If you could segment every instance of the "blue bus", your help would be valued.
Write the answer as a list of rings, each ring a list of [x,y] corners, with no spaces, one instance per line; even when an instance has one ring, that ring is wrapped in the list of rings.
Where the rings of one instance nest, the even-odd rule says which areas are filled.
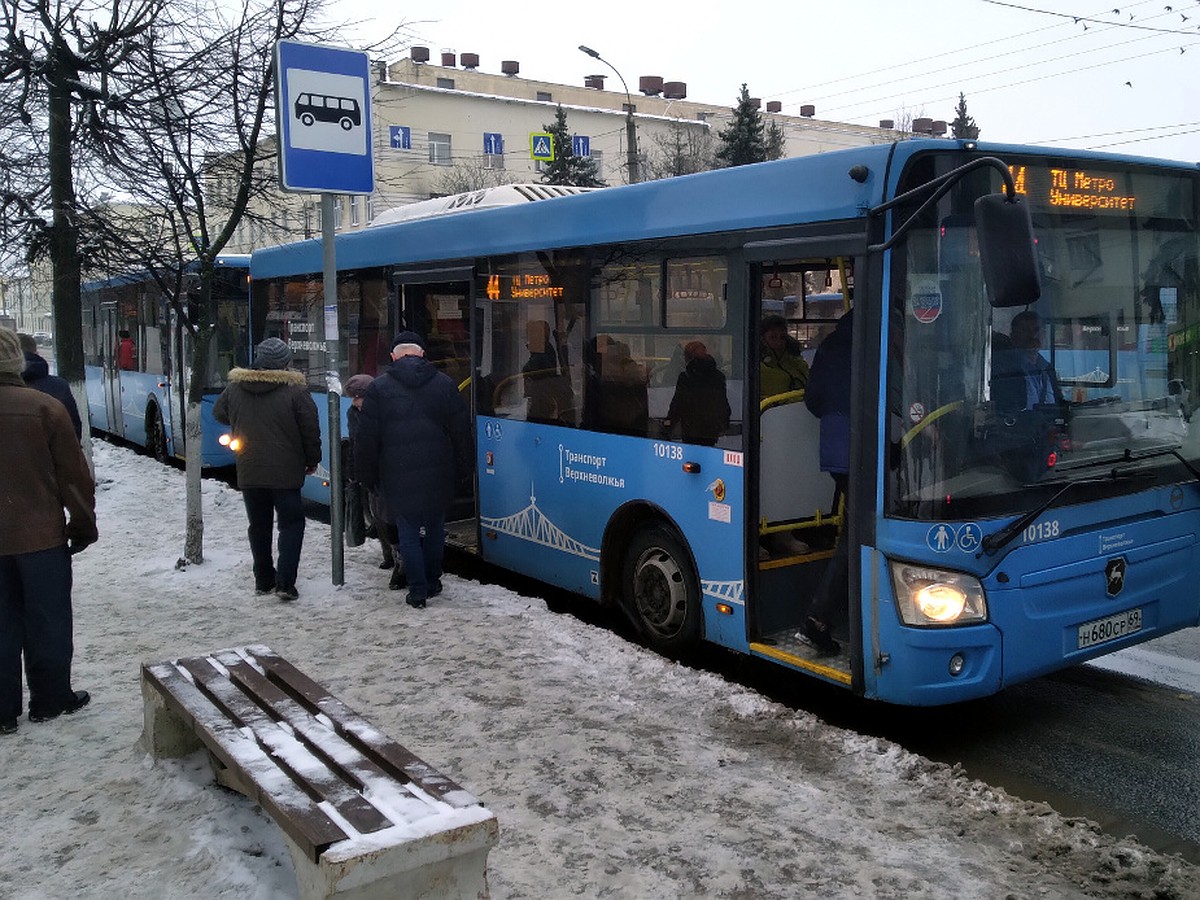
[[[198,300],[196,275],[189,271],[183,284],[188,296],[175,305],[147,271],[83,283],[81,288],[86,390],[90,427],[133,443],[161,461],[184,457],[187,393],[193,367],[193,337],[178,312],[190,310]],[[202,466],[215,468],[234,464],[233,452],[218,442],[223,428],[212,419],[212,405],[225,386],[230,368],[249,364],[249,255],[219,255],[213,289],[217,317],[210,361],[211,382],[205,386],[202,398]]]
[[[1166,410],[1170,384],[1196,385],[1200,329],[1200,176],[1194,164],[953,140],[912,140],[729,169],[511,206],[403,221],[337,237],[337,336],[342,375],[383,372],[392,335],[403,326],[426,335],[428,356],[462,385],[473,413],[477,469],[448,526],[453,543],[491,562],[624,610],[650,645],[672,656],[709,641],[882,701],[920,706],[964,701],[1200,622],[1200,431],[1180,414],[1165,427],[1143,428],[1147,411]],[[853,307],[849,488],[842,497],[819,463],[819,421],[805,408],[803,389],[763,396],[759,331],[763,318],[783,316],[796,351],[808,356]],[[251,259],[253,337],[290,336],[317,389],[324,386],[324,346],[312,341],[322,310],[321,245],[312,241],[257,251]],[[797,634],[840,535],[849,551],[849,602],[830,623],[840,652],[822,656]],[[671,414],[685,365],[702,354],[723,374],[729,414],[690,434]],[[1021,198],[1029,272],[1024,293],[1003,286],[1019,246],[983,214],[1002,189]],[[1018,323],[1039,344],[1023,356],[1063,368],[1053,391],[1033,400],[1010,389]],[[1090,374],[1093,354],[1115,360],[1137,353],[1139,363]]]

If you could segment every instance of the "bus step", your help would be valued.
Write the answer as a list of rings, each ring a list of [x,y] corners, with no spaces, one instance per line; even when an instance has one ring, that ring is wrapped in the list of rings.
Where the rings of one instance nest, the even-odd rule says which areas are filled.
[[[800,640],[794,628],[765,635],[759,642],[751,642],[749,646],[752,653],[768,657],[836,683],[848,686],[852,683],[848,642],[839,639],[841,649],[837,656],[822,656],[812,647]]]

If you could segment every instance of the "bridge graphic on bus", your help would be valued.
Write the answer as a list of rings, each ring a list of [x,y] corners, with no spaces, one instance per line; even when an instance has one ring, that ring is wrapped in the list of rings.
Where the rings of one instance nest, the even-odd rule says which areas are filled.
[[[343,130],[348,131],[361,124],[361,108],[357,99],[305,92],[297,97],[294,106],[295,116],[306,126],[312,126],[315,122],[338,123]]]
[[[549,519],[536,504],[536,492],[531,488],[530,504],[518,512],[502,517],[480,517],[480,527],[596,562],[601,558],[599,550],[584,544],[566,533]],[[720,581],[701,579],[701,592],[721,602],[744,605],[744,580]]]
[[[597,562],[601,559],[599,549],[590,547],[571,537],[555,524],[537,507],[535,494],[531,489],[530,504],[522,510],[504,517],[480,517],[481,527]]]

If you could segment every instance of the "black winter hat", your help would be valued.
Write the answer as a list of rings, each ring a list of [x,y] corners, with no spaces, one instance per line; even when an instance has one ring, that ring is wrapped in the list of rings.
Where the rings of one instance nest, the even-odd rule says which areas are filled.
[[[412,344],[417,346],[424,350],[425,346],[424,340],[420,335],[413,331],[402,331],[396,335],[392,343],[392,349],[394,350],[396,346],[403,344]]]

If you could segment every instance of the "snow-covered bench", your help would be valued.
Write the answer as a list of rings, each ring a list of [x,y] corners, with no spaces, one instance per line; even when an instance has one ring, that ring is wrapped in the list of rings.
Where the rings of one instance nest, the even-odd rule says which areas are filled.
[[[245,794],[269,813],[281,828],[293,857],[301,898],[487,898],[486,856],[498,837],[497,819],[473,796],[385,735],[266,646],[247,646],[141,667],[145,715],[142,747],[156,758],[175,758],[207,747],[219,783]]]

